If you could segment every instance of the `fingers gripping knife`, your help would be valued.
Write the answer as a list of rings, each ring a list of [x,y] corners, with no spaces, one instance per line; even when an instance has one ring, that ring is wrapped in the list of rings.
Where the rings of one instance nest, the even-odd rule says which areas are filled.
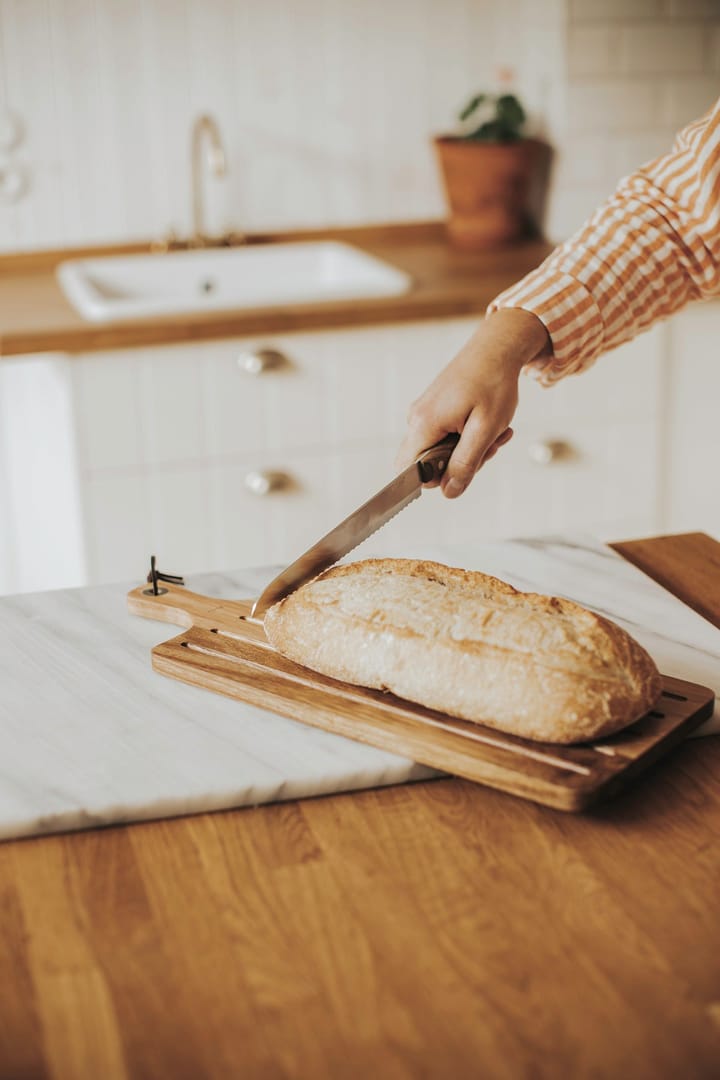
[[[423,486],[440,480],[459,438],[456,434],[449,436],[421,454],[415,462],[404,470],[392,481],[319,540],[271,581],[253,605],[251,617],[261,620],[268,608],[335,563],[380,528],[421,494]]]

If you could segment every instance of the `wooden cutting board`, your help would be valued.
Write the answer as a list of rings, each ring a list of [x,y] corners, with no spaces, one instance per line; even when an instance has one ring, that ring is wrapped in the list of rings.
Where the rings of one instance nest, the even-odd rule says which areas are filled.
[[[145,585],[128,594],[128,608],[134,614],[184,627],[184,632],[152,649],[152,666],[159,673],[208,689],[313,726],[366,743],[438,769],[565,811],[579,811],[620,791],[629,781],[712,715],[714,704],[712,689],[663,675],[663,692],[657,707],[622,733],[594,744],[567,747],[525,740],[433,711],[386,693],[347,684],[313,672],[282,657],[268,643],[261,624],[248,620],[253,601],[219,601],[168,583],[157,596]]]

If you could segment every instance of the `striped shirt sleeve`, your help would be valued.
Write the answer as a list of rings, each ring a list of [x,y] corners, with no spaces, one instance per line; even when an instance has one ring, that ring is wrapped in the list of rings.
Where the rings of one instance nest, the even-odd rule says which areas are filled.
[[[694,299],[720,295],[720,100],[707,114],[680,132],[670,153],[649,163],[621,181],[614,195],[603,204],[574,236],[554,250],[541,266],[494,299],[487,312],[503,308],[521,308],[535,313],[546,326],[552,342],[552,355],[532,362],[525,369],[546,385],[586,369],[603,353],[628,340]]]

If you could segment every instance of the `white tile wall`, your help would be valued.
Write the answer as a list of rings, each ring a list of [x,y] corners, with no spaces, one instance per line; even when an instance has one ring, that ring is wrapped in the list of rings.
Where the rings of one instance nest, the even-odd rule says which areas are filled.
[[[207,184],[211,227],[265,228],[437,217],[444,207],[429,136],[454,124],[455,114],[472,92],[492,84],[499,64],[516,68],[520,92],[553,131],[562,69],[562,0],[506,0],[501,6],[490,0],[301,0],[0,0],[0,106],[22,115],[27,137],[14,156],[30,169],[31,187],[20,203],[0,205],[0,251],[156,235],[172,226],[184,232],[189,226],[189,138],[193,118],[205,109],[216,115],[227,146],[230,170],[226,181]]]
[[[619,68],[625,75],[638,75],[649,74],[663,76],[670,74],[695,74],[702,69],[704,61],[704,27],[702,23],[688,25],[669,22],[654,25],[626,24],[619,36]]]
[[[645,162],[668,151],[678,130],[708,109],[720,95],[720,0],[569,0],[566,8],[567,98],[566,128],[561,141],[548,229],[550,236],[566,236],[576,229],[595,205],[612,192],[619,178]]]
[[[612,23],[570,25],[568,29],[567,45],[568,51],[567,66],[570,77],[596,77],[607,76],[617,70],[617,42],[618,34]]]
[[[272,0],[0,0],[0,125],[6,109],[20,115],[27,133],[23,144],[9,156],[0,149],[0,170],[9,160],[28,169],[30,188],[18,203],[0,203],[0,251],[160,235],[171,226],[184,233],[189,227],[189,135],[193,118],[204,109],[216,114],[227,146],[230,169],[227,180],[207,183],[209,227],[258,229],[429,218],[443,214],[443,201],[429,136],[452,125],[455,112],[472,90],[492,84],[498,65],[512,66],[537,130],[547,133],[558,150],[546,229],[552,239],[568,236],[626,172],[670,147],[675,131],[708,108],[720,91],[720,0],[443,0]]]
[[[695,74],[679,77],[674,76],[665,80],[662,119],[674,129],[681,127],[687,123],[689,117],[701,116],[717,98],[720,93],[720,76],[716,74]]]
[[[636,82],[629,86],[625,80],[613,79],[584,78],[570,80],[568,87],[568,127],[570,136],[580,133],[593,132],[643,132],[659,124],[660,117],[660,105],[657,88],[649,82]],[[602,166],[601,160],[597,165]]]

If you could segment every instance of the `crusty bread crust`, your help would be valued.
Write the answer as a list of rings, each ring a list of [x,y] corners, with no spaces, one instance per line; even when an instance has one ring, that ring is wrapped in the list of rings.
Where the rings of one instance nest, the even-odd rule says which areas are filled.
[[[648,711],[661,693],[660,677],[653,661],[641,646],[620,627],[569,600],[519,591],[497,578],[428,561],[397,559],[370,559],[330,569],[271,608],[265,616],[265,630],[270,643],[285,656],[323,674],[355,684],[382,689],[435,710],[530,739],[567,744],[600,738],[626,727]]]

